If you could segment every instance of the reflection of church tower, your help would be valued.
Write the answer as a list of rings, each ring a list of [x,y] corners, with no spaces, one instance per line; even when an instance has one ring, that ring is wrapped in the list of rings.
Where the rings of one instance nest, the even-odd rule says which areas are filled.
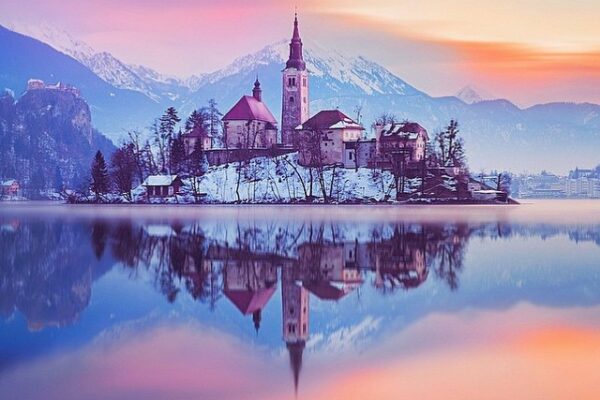
[[[302,356],[306,341],[309,334],[309,294],[305,288],[295,283],[293,276],[293,270],[289,268],[284,268],[282,272],[282,317],[283,337],[289,353],[290,360],[290,364],[293,373],[295,390],[297,390],[300,372],[302,364]]]
[[[299,33],[297,15],[294,20],[294,26],[293,35],[290,44],[289,58],[286,63],[286,66],[282,73],[283,94],[282,99],[282,142],[284,146],[292,146],[294,128],[303,123],[309,118],[309,101],[308,94],[309,90],[308,74],[303,56],[303,45]]]

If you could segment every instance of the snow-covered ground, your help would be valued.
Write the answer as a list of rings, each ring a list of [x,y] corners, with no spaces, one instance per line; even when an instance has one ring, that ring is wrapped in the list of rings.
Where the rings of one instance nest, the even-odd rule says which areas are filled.
[[[285,203],[305,200],[312,193],[315,202],[323,202],[323,189],[317,171],[313,169],[312,192],[310,186],[310,169],[298,165],[296,153],[273,158],[261,157],[242,163],[235,162],[226,165],[211,167],[203,177],[196,179],[191,178],[183,179],[182,195],[165,200],[170,203],[195,203],[193,184],[197,184],[196,193],[201,193],[202,202],[219,203]],[[334,168],[329,167],[323,173],[325,192],[330,202],[345,202],[382,201],[395,198],[394,180],[391,172],[364,168],[354,169]],[[420,179],[411,179],[406,182],[405,192],[412,193],[420,187]],[[147,201],[144,187],[139,187],[134,190],[134,201]]]

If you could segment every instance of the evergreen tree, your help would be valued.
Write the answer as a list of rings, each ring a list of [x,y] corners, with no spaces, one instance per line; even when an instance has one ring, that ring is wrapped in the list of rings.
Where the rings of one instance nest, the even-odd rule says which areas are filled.
[[[155,141],[159,149],[160,165],[160,172],[163,173],[167,172],[167,168],[169,165],[168,159],[173,138],[177,124],[181,121],[175,108],[169,107],[160,118],[153,126]]]
[[[101,151],[99,149],[96,154],[92,163],[91,170],[91,185],[90,189],[95,193],[96,199],[98,202],[101,196],[109,192],[110,188],[110,178],[107,167],[105,159]]]
[[[169,157],[170,167],[171,173],[175,174],[179,174],[185,170],[186,153],[184,143],[181,133],[180,131],[173,139],[170,148],[170,153]],[[198,139],[196,143],[200,142]]]
[[[174,135],[176,126],[181,120],[178,115],[176,109],[173,107],[169,107],[160,119],[160,126],[161,132],[163,132],[171,137]]]
[[[215,99],[210,99],[208,103],[207,112],[209,117],[208,122],[209,134],[214,138],[221,138],[222,129],[221,122],[221,117],[224,115],[218,110],[218,105]]]
[[[193,111],[186,121],[185,126],[185,133],[198,132],[207,132],[209,128],[209,117],[207,109],[203,107],[203,109]]]

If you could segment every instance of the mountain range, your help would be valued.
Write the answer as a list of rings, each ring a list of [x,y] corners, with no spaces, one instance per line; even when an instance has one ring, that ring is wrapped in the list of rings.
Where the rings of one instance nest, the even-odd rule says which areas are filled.
[[[372,121],[383,112],[395,113],[399,118],[420,122],[432,136],[453,118],[458,119],[467,147],[469,162],[473,170],[498,169],[565,172],[577,166],[593,166],[600,162],[600,105],[586,103],[548,103],[522,109],[506,99],[496,99],[477,88],[467,87],[455,96],[433,97],[409,84],[379,64],[360,56],[344,54],[334,49],[324,48],[314,41],[305,39],[305,57],[310,75],[311,114],[326,108],[338,108],[353,118],[359,118],[368,130]],[[128,64],[105,52],[99,52],[59,30],[40,26],[36,27],[11,27],[23,35],[0,26],[0,52],[7,56],[0,58],[0,86],[22,93],[29,78],[38,78],[50,82],[63,81],[77,86],[91,106],[94,125],[116,143],[123,138],[127,129],[144,129],[169,106],[175,106],[184,116],[214,97],[224,112],[243,95],[251,93],[252,85],[257,75],[261,81],[264,100],[276,116],[280,114],[281,91],[281,70],[287,57],[288,41],[283,40],[267,46],[255,53],[238,58],[229,65],[215,72],[200,74],[185,79],[164,75],[148,67]]]

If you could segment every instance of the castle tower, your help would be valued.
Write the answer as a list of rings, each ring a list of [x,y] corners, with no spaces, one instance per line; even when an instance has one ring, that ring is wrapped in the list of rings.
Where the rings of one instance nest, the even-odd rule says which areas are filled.
[[[302,365],[302,356],[305,345],[309,335],[309,294],[307,289],[297,284],[294,279],[292,268],[284,268],[282,272],[282,317],[283,337],[289,353],[290,365],[293,374],[295,391],[297,391],[300,372]]]
[[[294,142],[293,138],[294,128],[306,121],[309,117],[309,90],[308,73],[303,56],[302,42],[299,33],[297,16],[295,14],[293,35],[290,44],[289,58],[286,63],[286,67],[282,72],[282,123],[282,144],[285,146],[293,146]]]

